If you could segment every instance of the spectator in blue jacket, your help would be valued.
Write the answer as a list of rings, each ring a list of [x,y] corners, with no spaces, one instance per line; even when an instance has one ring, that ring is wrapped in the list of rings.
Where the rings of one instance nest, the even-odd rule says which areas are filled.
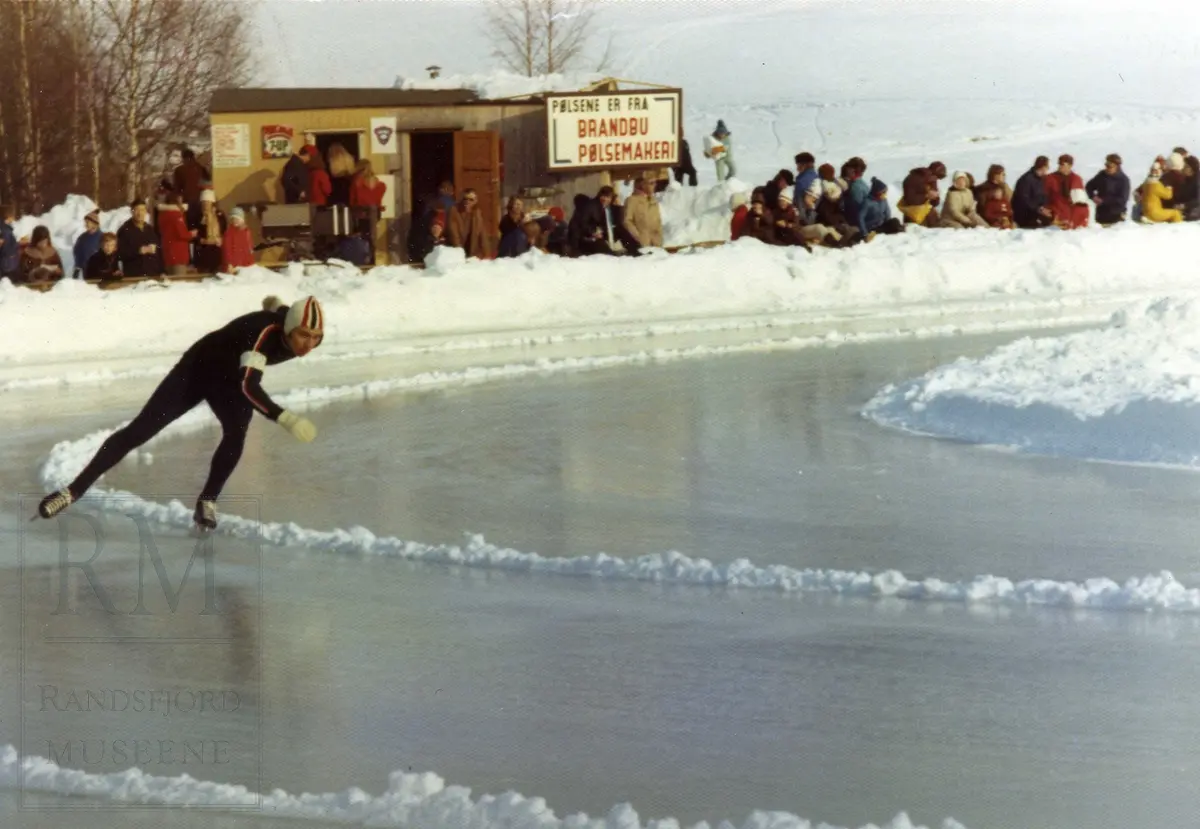
[[[866,208],[870,193],[869,187],[863,178],[866,167],[865,162],[856,157],[846,162],[842,168],[842,177],[848,184],[842,199],[842,209],[848,223],[853,227],[857,227],[860,238],[865,239],[869,231],[866,225]]]
[[[1086,184],[1086,193],[1095,204],[1095,220],[1102,225],[1111,225],[1125,220],[1127,215],[1127,207],[1131,192],[1130,181],[1121,168],[1122,158],[1116,153],[1107,156],[1104,168]]]
[[[822,195],[819,175],[815,165],[815,158],[810,152],[801,152],[794,157],[797,170],[793,195],[793,203],[798,206],[803,204],[804,193],[810,192],[818,201]]]
[[[98,209],[90,212],[85,216],[85,230],[77,239],[73,247],[74,270],[72,275],[77,278],[83,278],[84,272],[91,258],[100,248],[103,235],[100,230],[100,214]]]
[[[13,228],[15,221],[15,208],[6,204],[0,210],[0,278],[7,278],[14,282],[18,281],[20,266],[20,247]]]
[[[1049,226],[1053,221],[1053,214],[1047,206],[1047,199],[1045,191],[1044,177],[1049,171],[1049,159],[1045,156],[1039,156],[1031,169],[1027,171],[1019,178],[1013,191],[1012,204],[1014,222],[1019,228],[1034,229]]]

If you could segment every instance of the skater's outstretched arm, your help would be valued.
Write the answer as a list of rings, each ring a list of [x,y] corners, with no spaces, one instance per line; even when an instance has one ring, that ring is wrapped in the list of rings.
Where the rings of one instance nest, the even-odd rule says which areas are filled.
[[[270,398],[260,384],[267,364],[267,358],[261,349],[271,333],[281,327],[276,324],[272,324],[265,327],[259,335],[253,349],[242,354],[240,360],[241,378],[241,389],[254,408],[270,420],[277,420],[283,409]]]

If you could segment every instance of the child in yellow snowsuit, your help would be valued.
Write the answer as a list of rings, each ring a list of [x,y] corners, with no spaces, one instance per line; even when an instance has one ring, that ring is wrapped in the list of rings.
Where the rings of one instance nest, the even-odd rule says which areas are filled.
[[[1154,223],[1177,223],[1183,221],[1182,211],[1176,209],[1170,209],[1164,208],[1162,203],[1164,199],[1170,200],[1173,196],[1173,188],[1162,184],[1161,180],[1153,174],[1139,188],[1142,200],[1142,211],[1143,221]]]

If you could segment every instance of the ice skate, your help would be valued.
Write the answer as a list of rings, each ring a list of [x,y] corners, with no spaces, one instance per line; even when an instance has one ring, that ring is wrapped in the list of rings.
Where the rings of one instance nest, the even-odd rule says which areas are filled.
[[[74,497],[69,488],[63,488],[44,497],[40,503],[38,509],[38,515],[44,519],[48,519],[52,518],[64,510],[73,503]]]
[[[207,499],[199,499],[197,502],[194,517],[195,527],[198,532],[205,533],[215,530],[217,523],[217,518],[215,501]]]

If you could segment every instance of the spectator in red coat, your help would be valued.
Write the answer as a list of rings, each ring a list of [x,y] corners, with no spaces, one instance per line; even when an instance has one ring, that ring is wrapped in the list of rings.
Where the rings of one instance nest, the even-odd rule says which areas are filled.
[[[747,216],[749,211],[745,194],[738,193],[731,196],[731,206],[734,212],[731,221],[731,239],[736,241],[743,235]]]
[[[166,274],[170,276],[181,276],[186,274],[190,260],[190,243],[197,235],[196,231],[188,229],[182,193],[176,190],[167,197],[166,203],[159,206],[158,215],[159,233],[162,244],[163,263]]]
[[[229,213],[229,223],[224,236],[222,252],[222,271],[226,273],[234,273],[241,268],[255,265],[251,233],[245,222],[245,217],[243,209],[235,206]]]
[[[1073,157],[1065,153],[1058,160],[1059,164],[1057,172],[1045,176],[1044,183],[1048,207],[1053,215],[1054,224],[1064,229],[1073,229],[1087,226],[1090,215],[1089,202],[1081,176],[1073,172]]]
[[[384,197],[387,189],[386,184],[375,176],[370,160],[365,158],[358,161],[350,191],[350,205],[356,207],[371,207],[382,208]]]
[[[985,184],[979,191],[985,196],[980,209],[980,214],[990,227],[1001,229],[1013,229],[1011,199],[1006,195],[1004,187],[1000,184]]]
[[[332,183],[326,168],[325,161],[319,152],[312,155],[309,161],[309,202],[315,206],[324,206],[328,204],[332,191]]]

